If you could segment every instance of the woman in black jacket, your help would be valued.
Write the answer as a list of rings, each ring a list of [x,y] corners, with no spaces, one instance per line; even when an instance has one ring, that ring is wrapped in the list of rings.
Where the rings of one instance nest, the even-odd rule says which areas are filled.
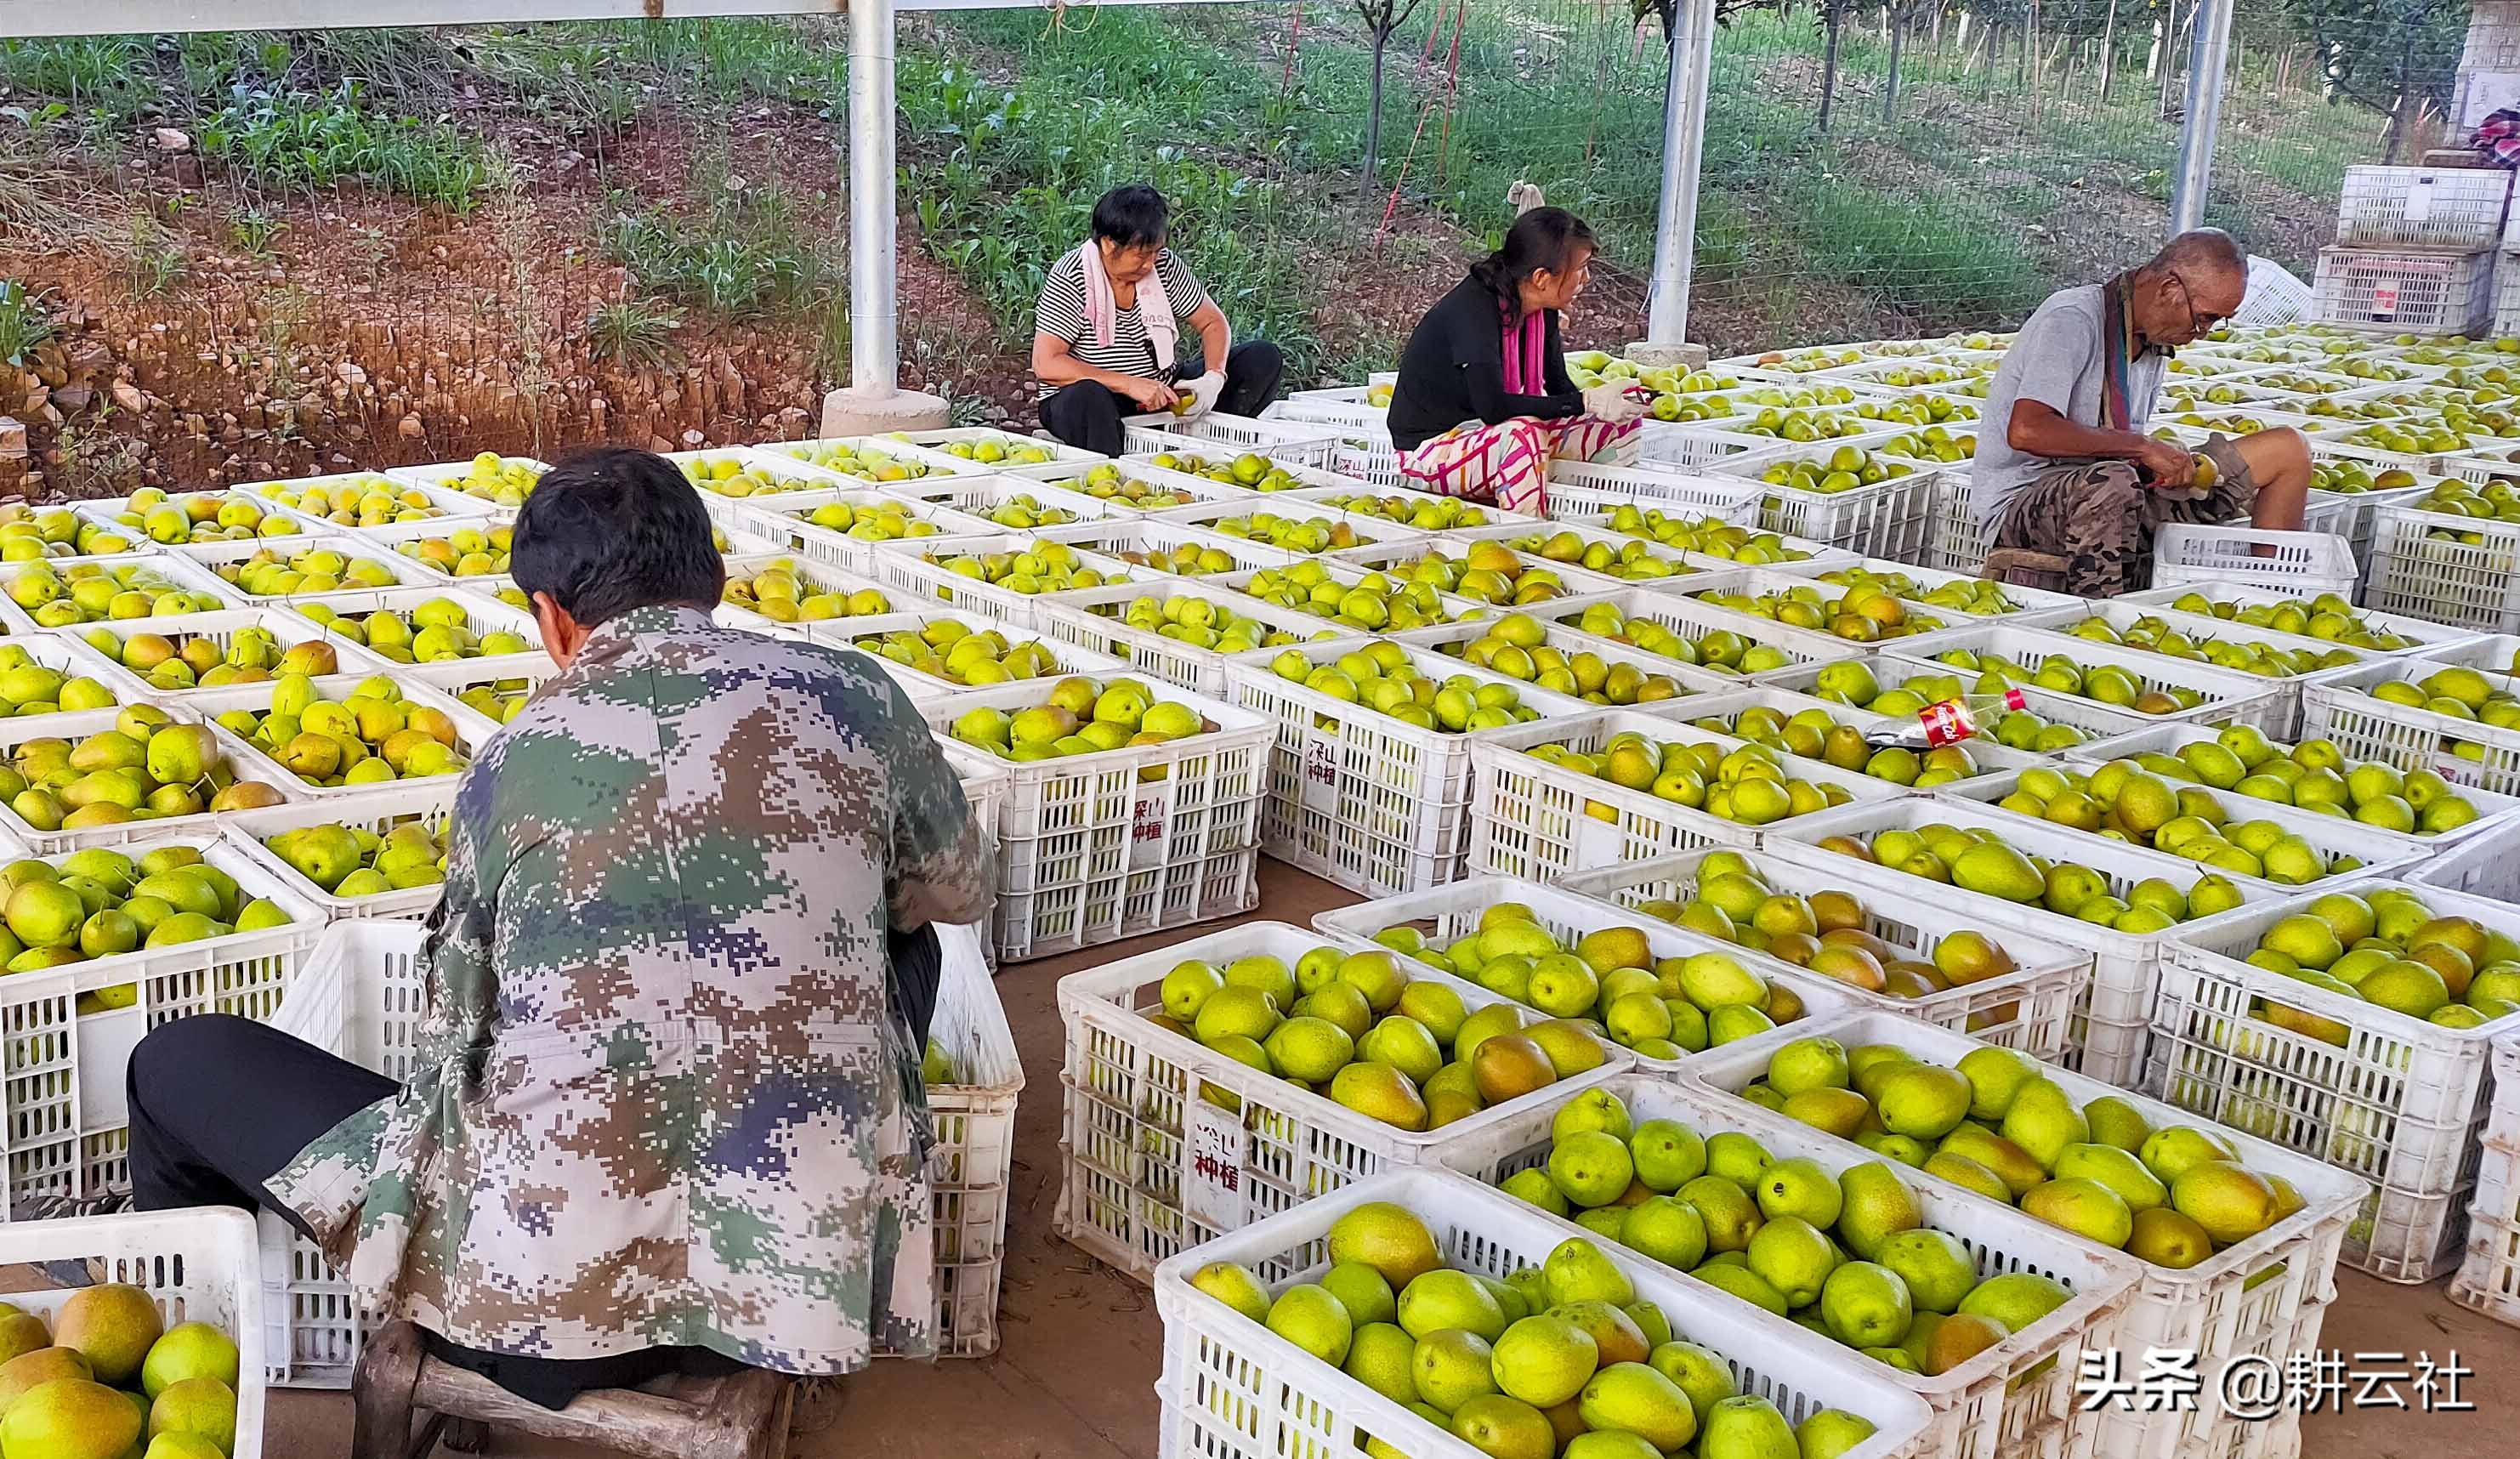
[[[1626,458],[1646,407],[1613,383],[1578,390],[1565,368],[1558,315],[1584,289],[1597,245],[1589,226],[1564,209],[1541,206],[1519,216],[1498,250],[1423,316],[1405,348],[1387,418],[1404,478],[1426,489],[1534,516],[1545,515],[1549,464],[1553,458],[1586,461]]]

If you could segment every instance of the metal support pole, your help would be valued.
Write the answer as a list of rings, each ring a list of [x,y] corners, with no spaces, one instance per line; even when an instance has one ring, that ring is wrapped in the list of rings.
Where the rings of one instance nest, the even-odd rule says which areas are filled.
[[[1678,0],[1675,12],[1679,32],[1670,48],[1670,70],[1667,86],[1662,172],[1652,279],[1648,295],[1647,344],[1676,347],[1686,342],[1691,281],[1701,158],[1707,112],[1707,91],[1715,30],[1716,0]]]
[[[2227,67],[2233,0],[2199,0],[2203,10],[2192,24],[2186,102],[2171,213],[2171,232],[2175,234],[2199,227],[2203,221]]]
[[[851,385],[859,391],[887,395],[898,388],[896,263],[895,71],[895,0],[849,0],[849,176]]]

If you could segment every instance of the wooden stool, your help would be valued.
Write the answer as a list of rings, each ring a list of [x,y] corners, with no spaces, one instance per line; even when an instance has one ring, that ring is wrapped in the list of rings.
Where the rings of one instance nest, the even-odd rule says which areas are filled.
[[[1979,575],[1986,579],[2028,587],[2062,591],[2066,562],[2062,556],[2022,548],[1996,548],[1990,551]]]
[[[354,1383],[355,1421],[351,1459],[426,1459],[443,1437],[450,1450],[477,1453],[492,1426],[537,1436],[572,1441],[646,1459],[786,1459],[794,1385],[788,1376],[752,1368],[720,1379],[665,1378],[639,1390],[591,1390],[555,1412],[513,1394],[484,1377],[427,1356],[420,1329],[406,1321],[394,1321],[374,1334],[359,1362]],[[415,1411],[427,1416],[418,1434],[412,1430]]]

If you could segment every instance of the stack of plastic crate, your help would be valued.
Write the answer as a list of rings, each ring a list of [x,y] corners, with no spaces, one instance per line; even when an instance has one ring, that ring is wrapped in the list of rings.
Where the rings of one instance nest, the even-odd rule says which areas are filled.
[[[2314,286],[2314,316],[2322,322],[2395,333],[2476,334],[2494,322],[2498,297],[2494,285],[2496,250],[2501,242],[2511,175],[2505,170],[2371,166],[2348,168],[2341,199],[2337,246],[2321,251]]]

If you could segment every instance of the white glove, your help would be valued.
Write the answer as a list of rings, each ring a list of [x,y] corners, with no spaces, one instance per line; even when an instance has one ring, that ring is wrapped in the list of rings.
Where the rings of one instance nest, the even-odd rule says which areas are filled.
[[[1192,399],[1182,418],[1186,420],[1194,420],[1208,413],[1215,407],[1224,388],[1225,378],[1221,372],[1212,371],[1177,387],[1178,390]]]
[[[1642,418],[1647,412],[1646,405],[1627,395],[1625,387],[1612,383],[1601,383],[1586,388],[1582,393],[1586,414],[1614,426],[1626,424]]]

